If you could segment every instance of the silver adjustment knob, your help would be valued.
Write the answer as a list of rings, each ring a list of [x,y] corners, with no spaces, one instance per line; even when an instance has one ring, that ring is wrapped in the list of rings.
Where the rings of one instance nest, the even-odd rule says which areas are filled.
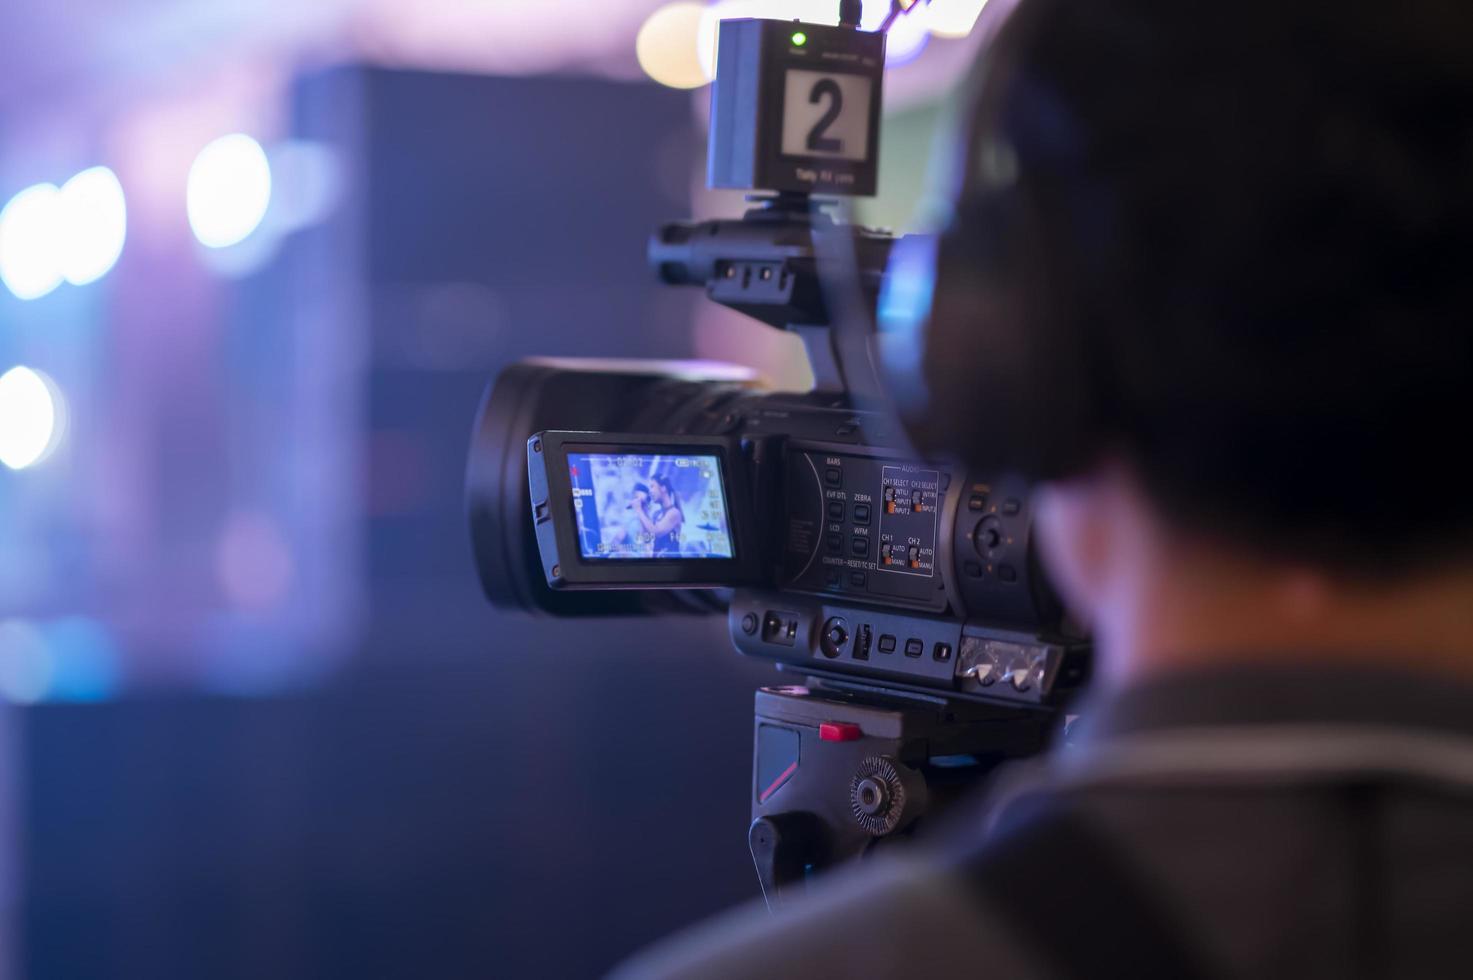
[[[995,680],[994,674],[996,667],[993,663],[975,663],[961,672],[961,677],[976,680],[979,684],[987,685]]]

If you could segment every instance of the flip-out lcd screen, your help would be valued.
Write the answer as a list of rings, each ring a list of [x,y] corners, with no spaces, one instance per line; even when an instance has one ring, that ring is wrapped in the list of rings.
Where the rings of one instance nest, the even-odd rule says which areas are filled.
[[[590,560],[729,559],[735,555],[720,457],[704,454],[602,453],[568,452],[567,462],[581,556]]]

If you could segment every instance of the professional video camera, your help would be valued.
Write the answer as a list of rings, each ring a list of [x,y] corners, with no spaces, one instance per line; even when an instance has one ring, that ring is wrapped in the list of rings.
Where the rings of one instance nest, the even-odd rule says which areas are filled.
[[[763,393],[739,370],[711,372],[676,364],[533,360],[509,367],[492,385],[478,419],[468,474],[471,530],[482,584],[493,603],[567,616],[725,609],[734,646],[804,677],[801,686],[765,688],[757,694],[750,844],[770,906],[809,873],[899,835],[998,760],[1039,750],[1058,708],[1086,677],[1089,645],[1070,629],[1035,557],[1028,485],[1005,474],[969,472],[949,460],[917,459],[890,404],[876,348],[876,313],[892,252],[908,241],[836,220],[812,195],[873,195],[876,184],[885,35],[860,31],[852,0],[836,26],[765,20],[726,21],[720,27],[709,149],[710,185],[767,191],[741,219],[667,225],[649,244],[650,262],[667,284],[704,284],[710,299],[803,338],[817,383],[808,394]]]

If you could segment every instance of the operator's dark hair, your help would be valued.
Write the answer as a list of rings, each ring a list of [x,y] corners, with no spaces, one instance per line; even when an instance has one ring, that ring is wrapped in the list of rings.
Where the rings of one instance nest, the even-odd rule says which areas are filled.
[[[932,394],[929,427],[980,467],[1014,466],[1045,480],[1083,473],[1111,454],[1128,460],[1163,513],[1183,526],[1227,536],[1248,549],[1376,575],[1387,566],[1473,559],[1473,494],[1458,473],[1473,441],[1473,4],[1465,0],[1244,0],[1212,4],[1150,0],[1022,0],[986,48],[976,77],[956,207],[942,249],[924,372]]]

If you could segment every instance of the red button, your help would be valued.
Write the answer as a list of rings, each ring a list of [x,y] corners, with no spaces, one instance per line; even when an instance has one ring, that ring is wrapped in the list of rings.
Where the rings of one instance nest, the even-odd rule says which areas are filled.
[[[863,732],[859,725],[851,723],[821,723],[819,727],[819,736],[822,741],[845,742],[858,740],[863,737]]]

